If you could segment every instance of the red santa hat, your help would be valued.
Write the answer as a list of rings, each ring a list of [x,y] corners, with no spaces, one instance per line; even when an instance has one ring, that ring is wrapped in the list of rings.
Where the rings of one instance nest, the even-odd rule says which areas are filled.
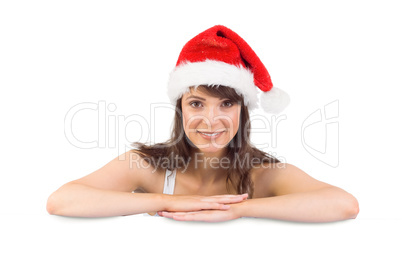
[[[171,72],[168,84],[168,95],[173,105],[191,86],[208,85],[221,85],[230,87],[236,90],[238,94],[243,96],[245,104],[251,110],[258,107],[258,98],[257,94],[261,91],[260,102],[261,107],[265,112],[272,113],[280,113],[289,104],[290,99],[287,93],[273,86],[269,73],[259,58],[249,45],[236,33],[224,26],[217,25],[199,34],[189,41],[183,48],[179,56],[175,69]]]

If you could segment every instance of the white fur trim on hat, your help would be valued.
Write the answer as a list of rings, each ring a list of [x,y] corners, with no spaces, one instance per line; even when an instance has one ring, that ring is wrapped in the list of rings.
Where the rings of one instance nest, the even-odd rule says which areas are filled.
[[[290,102],[290,98],[288,94],[284,91],[278,88],[274,87],[269,91],[265,92],[261,92],[260,99],[260,103],[261,107],[265,112],[270,113],[277,114],[284,110],[288,105]]]
[[[239,95],[243,95],[245,105],[251,110],[258,107],[258,99],[257,94],[260,90],[255,87],[253,75],[251,71],[241,66],[236,66],[219,61],[207,60],[203,62],[187,62],[178,66],[171,72],[168,84],[168,95],[173,105],[184,93],[188,92],[191,86],[208,85],[208,86],[221,85],[230,87],[236,90]]]

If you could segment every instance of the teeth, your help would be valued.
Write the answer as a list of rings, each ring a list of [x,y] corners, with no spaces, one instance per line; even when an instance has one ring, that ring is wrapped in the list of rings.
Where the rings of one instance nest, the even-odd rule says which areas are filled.
[[[215,136],[221,133],[215,133],[211,134],[200,132],[203,134],[209,136]]]

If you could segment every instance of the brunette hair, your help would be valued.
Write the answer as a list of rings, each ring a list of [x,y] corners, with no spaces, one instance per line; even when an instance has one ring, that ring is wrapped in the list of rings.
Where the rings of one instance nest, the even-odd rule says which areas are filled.
[[[233,88],[222,86],[209,86],[203,85],[194,88],[200,90],[213,97],[226,98],[233,102],[241,103],[241,109],[239,130],[227,146],[228,160],[226,186],[229,192],[229,182],[234,186],[238,194],[249,193],[249,198],[253,198],[254,186],[250,176],[250,171],[255,164],[272,163],[277,163],[281,161],[265,152],[258,149],[251,144],[250,139],[250,119],[248,107],[244,105],[244,100],[242,96],[237,94]],[[165,142],[152,145],[147,145],[143,143],[137,142],[131,144],[132,147],[136,148],[135,151],[140,154],[143,159],[157,169],[169,170],[184,167],[183,164],[191,159],[192,152],[197,149],[186,136],[184,132],[182,116],[182,108],[181,104],[182,98],[179,98],[176,103],[176,109],[171,136],[171,138]],[[168,160],[163,166],[157,165],[161,159]],[[181,158],[184,161],[176,161]]]

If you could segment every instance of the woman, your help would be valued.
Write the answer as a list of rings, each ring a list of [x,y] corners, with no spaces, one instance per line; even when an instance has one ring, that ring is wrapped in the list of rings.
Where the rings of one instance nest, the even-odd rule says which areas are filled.
[[[256,217],[309,222],[327,222],[355,218],[359,210],[357,200],[350,194],[339,188],[316,180],[293,165],[283,163],[251,145],[249,136],[250,132],[249,110],[256,107],[259,88],[261,108],[270,113],[277,113],[284,109],[289,102],[288,95],[273,86],[267,70],[254,52],[242,38],[225,26],[215,26],[196,36],[184,46],[175,68],[170,77],[168,88],[169,98],[177,106],[171,140],[151,146],[135,142],[136,148],[125,153],[93,173],[64,185],[49,197],[47,209],[50,214],[90,217],[125,215],[148,213],[178,220],[223,221],[244,217]]]

